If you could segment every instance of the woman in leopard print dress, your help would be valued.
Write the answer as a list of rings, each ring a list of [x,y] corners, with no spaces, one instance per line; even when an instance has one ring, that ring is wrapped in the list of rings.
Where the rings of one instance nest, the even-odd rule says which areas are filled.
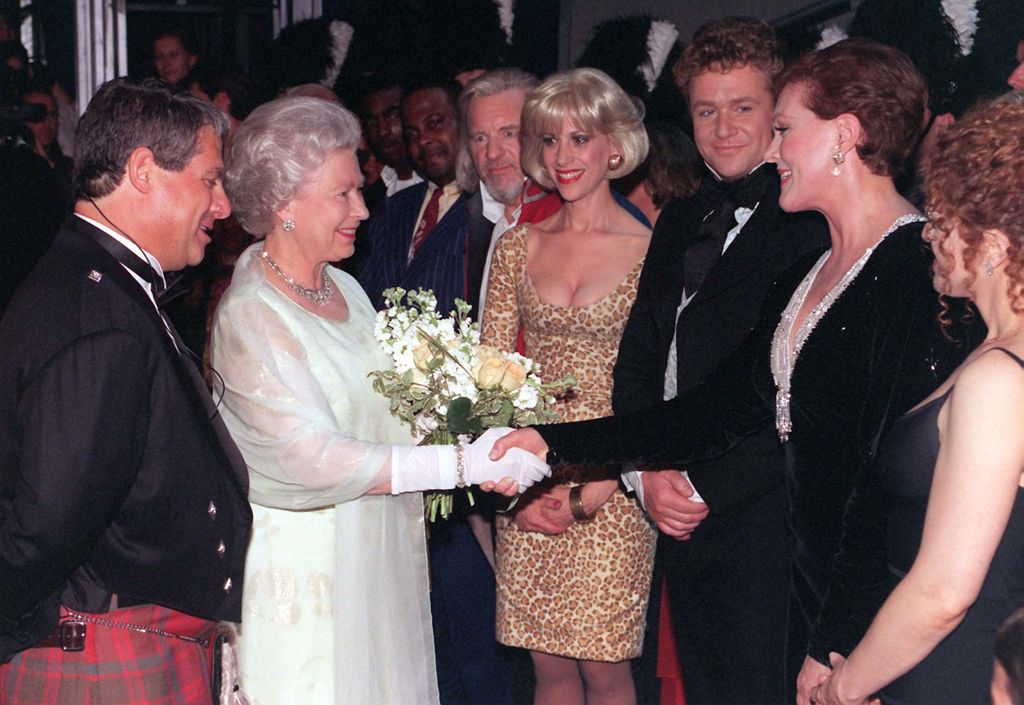
[[[557,213],[542,222],[510,231],[500,238],[493,257],[483,328],[483,342],[512,351],[522,327],[527,354],[540,364],[543,378],[550,380],[574,373],[579,384],[556,405],[563,422],[610,415],[612,372],[650,238],[650,231],[614,202],[608,179],[628,174],[644,159],[648,145],[640,111],[612,79],[593,69],[580,69],[551,77],[529,95],[523,110],[522,156],[524,169],[541,185],[557,188],[566,205]],[[537,677],[535,704],[635,703],[629,659],[640,655],[656,534],[636,500],[623,494],[616,480],[603,480],[591,467],[560,468],[549,483],[523,499],[513,515],[499,518],[497,556],[497,635],[503,644],[530,649]]]

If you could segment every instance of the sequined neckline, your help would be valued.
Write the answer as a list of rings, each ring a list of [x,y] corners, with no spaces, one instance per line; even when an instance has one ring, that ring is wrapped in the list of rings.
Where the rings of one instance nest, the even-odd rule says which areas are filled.
[[[792,375],[801,350],[809,336],[834,303],[856,278],[878,247],[891,233],[908,224],[927,220],[923,216],[916,214],[904,214],[896,219],[882,234],[876,242],[847,270],[836,284],[807,315],[793,336],[793,329],[797,315],[802,308],[819,272],[831,254],[831,248],[825,252],[808,273],[795,291],[783,313],[773,338],[771,352],[771,368],[776,387],[776,428],[781,441],[786,442],[792,429],[790,409]],[[789,343],[791,337],[794,342],[791,350]]]

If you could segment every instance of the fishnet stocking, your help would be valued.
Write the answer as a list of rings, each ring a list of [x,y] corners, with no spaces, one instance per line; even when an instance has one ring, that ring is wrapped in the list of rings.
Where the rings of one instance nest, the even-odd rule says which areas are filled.
[[[531,651],[536,680],[534,705],[637,705],[629,661],[615,663],[591,661],[584,661]]]

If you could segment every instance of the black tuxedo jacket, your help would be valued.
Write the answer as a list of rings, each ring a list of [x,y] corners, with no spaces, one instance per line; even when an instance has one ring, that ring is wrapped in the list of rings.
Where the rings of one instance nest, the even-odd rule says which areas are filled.
[[[778,206],[778,180],[772,179],[749,220],[709,273],[701,287],[676,320],[676,313],[683,294],[683,265],[688,247],[695,241],[708,206],[700,195],[668,203],[656,224],[635,302],[621,341],[618,360],[614,370],[613,407],[616,414],[639,410],[663,400],[664,376],[670,346],[677,329],[677,377],[679,394],[695,387],[738,347],[758,322],[762,304],[775,278],[808,251],[821,249],[829,243],[825,221],[816,214],[784,214]],[[687,466],[692,481],[716,516],[737,509],[783,481],[782,451],[773,429],[767,428],[750,437],[722,458]]]
[[[473,307],[472,315],[475,321],[481,319],[479,307],[483,275],[487,256],[495,225],[484,216],[481,191],[479,190],[467,199],[468,221],[468,238],[466,266],[466,282],[467,300]]]
[[[0,547],[0,662],[53,632],[60,602],[88,611],[105,611],[114,593],[120,605],[155,603],[211,620],[239,621],[244,560],[252,516],[247,500],[248,481],[245,467],[192,363],[178,352],[149,297],[117,261],[85,233],[93,227],[74,216],[16,294],[0,326]]]
[[[421,288],[433,290],[437,298],[439,312],[445,315],[454,308],[454,298],[466,298],[466,257],[468,220],[467,197],[464,193],[453,203],[409,262],[408,253],[418,215],[429,185],[425,182],[407,188],[384,200],[372,213],[368,228],[371,252],[360,267],[357,278],[376,309],[380,310],[384,306],[383,292],[386,288],[399,286],[407,290]]]

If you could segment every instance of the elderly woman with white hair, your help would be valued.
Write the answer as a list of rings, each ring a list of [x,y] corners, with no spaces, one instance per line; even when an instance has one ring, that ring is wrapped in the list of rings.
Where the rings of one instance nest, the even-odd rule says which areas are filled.
[[[373,392],[368,374],[391,364],[373,337],[375,311],[352,277],[328,265],[353,254],[356,227],[368,216],[360,191],[362,179],[355,153],[360,135],[357,119],[339,105],[312,98],[283,98],[261,106],[239,127],[227,155],[225,185],[241,225],[261,239],[238,259],[231,285],[215,313],[212,362],[224,381],[223,416],[249,467],[254,530],[247,559],[239,649],[242,684],[258,705],[301,703],[420,705],[438,702],[428,595],[427,559],[420,489],[450,488],[463,479],[470,483],[495,482],[507,495],[546,474],[546,465],[525,453],[507,465],[489,462],[490,435],[467,447],[412,447],[410,434],[390,415],[387,400]]]

